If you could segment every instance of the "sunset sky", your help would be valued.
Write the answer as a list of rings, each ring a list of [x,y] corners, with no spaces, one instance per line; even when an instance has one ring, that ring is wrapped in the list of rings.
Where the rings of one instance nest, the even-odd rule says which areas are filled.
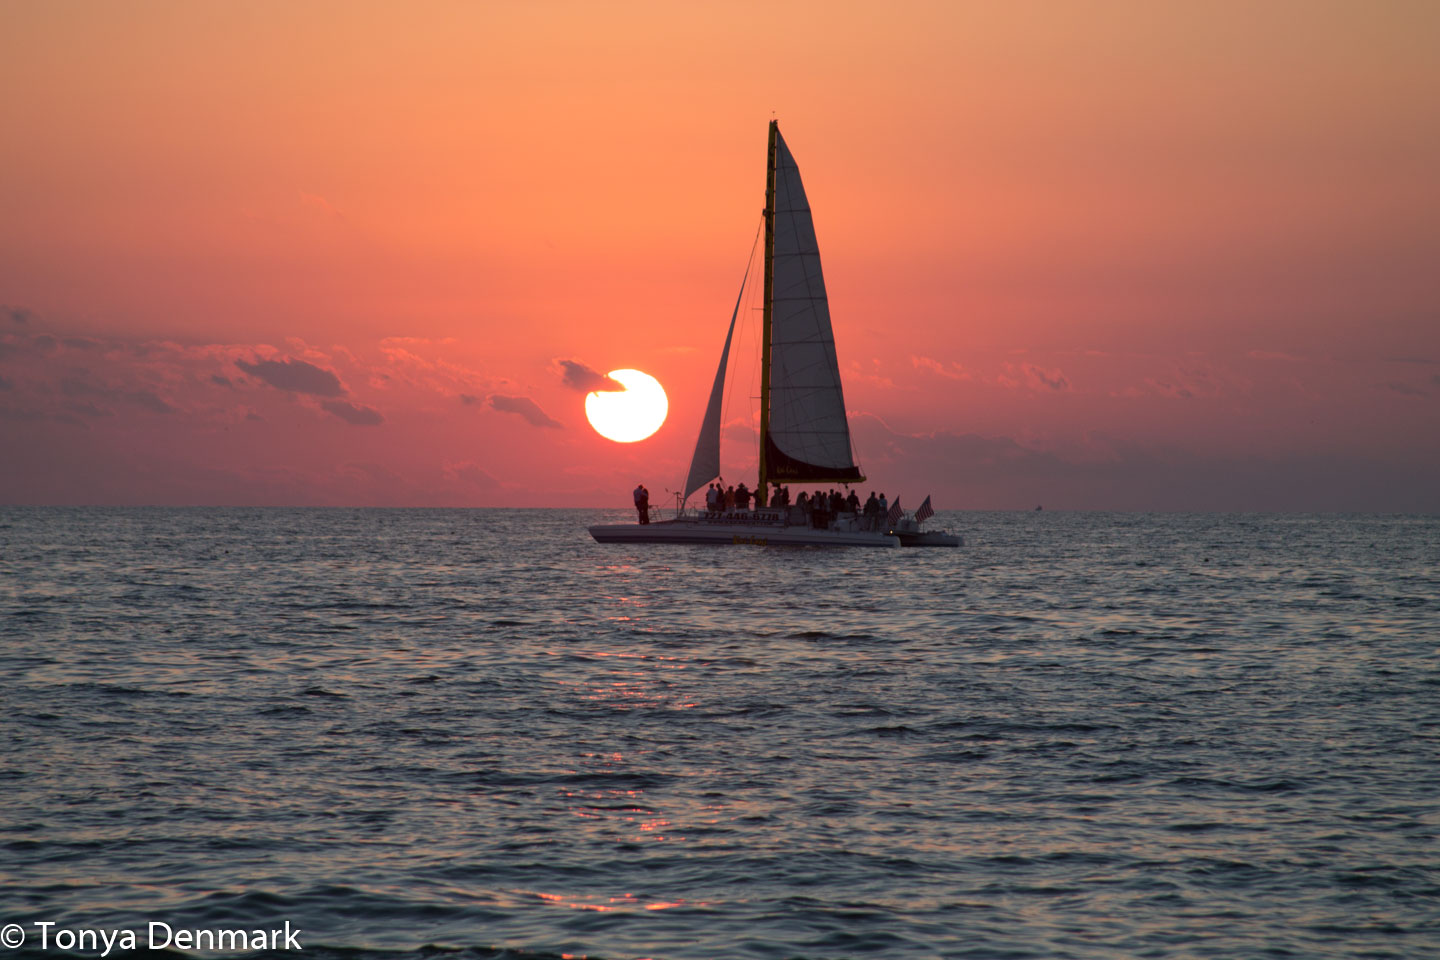
[[[1440,511],[1440,3],[1252,2],[1208,3],[128,3],[8,2],[0,15],[0,503],[624,506],[637,479],[661,502],[682,483],[764,198],[766,124],[775,116],[800,166],[813,207],[857,452],[870,488],[947,508]],[[670,418],[651,439],[622,446],[587,425],[578,371],[646,370],[669,392]],[[726,408],[725,478],[754,482],[755,376],[748,356],[732,360],[738,392]]]

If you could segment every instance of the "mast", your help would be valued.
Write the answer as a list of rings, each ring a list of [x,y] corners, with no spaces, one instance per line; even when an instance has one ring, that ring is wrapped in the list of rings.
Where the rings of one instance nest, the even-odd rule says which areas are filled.
[[[768,505],[768,476],[767,451],[769,434],[773,305],[775,231],[776,148],[779,122],[771,120],[768,133],[766,195],[764,214],[765,237],[763,294],[761,394],[757,507]]]

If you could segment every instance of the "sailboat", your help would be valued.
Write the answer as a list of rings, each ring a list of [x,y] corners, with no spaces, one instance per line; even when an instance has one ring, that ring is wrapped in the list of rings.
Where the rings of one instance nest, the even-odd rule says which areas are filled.
[[[720,475],[720,436],[726,370],[745,285],[737,299],[676,517],[658,522],[590,525],[589,533],[601,543],[690,543],[760,545],[898,547],[904,544],[957,547],[961,539],[946,533],[920,532],[912,517],[899,524],[909,536],[897,533],[883,517],[869,524],[852,513],[839,513],[817,526],[800,506],[768,504],[772,484],[857,484],[865,480],[853,454],[827,298],[812,216],[797,164],[774,119],[769,124],[764,222],[763,293],[758,483],[754,510],[686,513],[684,502]]]

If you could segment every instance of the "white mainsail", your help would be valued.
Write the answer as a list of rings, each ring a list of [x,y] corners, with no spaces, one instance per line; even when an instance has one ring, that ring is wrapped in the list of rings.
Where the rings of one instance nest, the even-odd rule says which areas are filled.
[[[769,439],[775,449],[767,452],[770,480],[863,480],[854,462],[827,298],[811,211],[795,160],[777,129],[775,173],[772,323],[770,384]]]

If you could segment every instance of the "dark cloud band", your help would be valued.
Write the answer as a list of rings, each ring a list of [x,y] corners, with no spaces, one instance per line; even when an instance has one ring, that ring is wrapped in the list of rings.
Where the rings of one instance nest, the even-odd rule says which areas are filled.
[[[499,395],[492,395],[488,401],[491,408],[501,412],[512,413],[522,417],[533,426],[540,427],[562,429],[563,425],[546,414],[534,401],[527,397],[515,397]]]
[[[345,392],[338,378],[333,372],[298,359],[272,360],[259,360],[254,361],[236,360],[236,366],[243,371],[282,390],[324,397],[339,397]]]
[[[599,391],[622,392],[626,389],[622,384],[578,361],[572,360],[557,360],[556,362],[561,371],[564,385],[580,392],[587,393]]]

